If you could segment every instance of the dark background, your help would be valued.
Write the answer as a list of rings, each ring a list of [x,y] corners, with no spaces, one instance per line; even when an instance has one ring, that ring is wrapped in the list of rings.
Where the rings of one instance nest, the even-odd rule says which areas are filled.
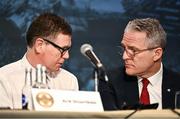
[[[120,43],[124,29],[129,20],[136,18],[141,18],[150,17],[157,18],[161,23],[165,29],[168,35],[167,41],[168,43],[166,51],[163,60],[165,65],[175,71],[179,72],[180,70],[180,11],[180,0],[1,0],[0,3],[0,66],[4,65],[17,60],[21,58],[24,54],[26,50],[26,43],[25,36],[26,30],[29,25],[35,17],[44,12],[50,12],[55,13],[64,17],[71,25],[73,29],[73,46],[71,52],[70,59],[64,64],[64,68],[70,71],[76,75],[78,79],[80,87],[80,90],[94,90],[93,70],[94,70],[92,65],[80,52],[80,48],[82,44],[87,43],[92,45],[94,51],[105,66],[107,70],[110,70],[118,67],[122,65],[122,61],[121,57],[118,53],[118,47],[117,47]]]

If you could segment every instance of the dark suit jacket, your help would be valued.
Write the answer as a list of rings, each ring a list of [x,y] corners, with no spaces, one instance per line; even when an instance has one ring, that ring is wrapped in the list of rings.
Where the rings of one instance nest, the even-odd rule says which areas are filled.
[[[107,71],[108,78],[109,76],[109,81],[107,82],[103,80],[99,80],[99,90],[104,108],[104,110],[112,110],[125,109],[125,107],[132,107],[135,105],[139,104],[139,95],[137,78],[133,76],[130,76],[126,75],[125,70],[121,69],[116,69],[116,70],[108,72]],[[162,90],[162,109],[169,108],[173,109],[175,106],[175,95],[176,91],[180,91],[180,75],[174,72],[163,67],[163,71]]]

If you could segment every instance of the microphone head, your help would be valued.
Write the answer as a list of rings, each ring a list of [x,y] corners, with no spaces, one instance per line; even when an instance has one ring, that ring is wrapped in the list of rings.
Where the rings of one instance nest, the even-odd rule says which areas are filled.
[[[81,52],[84,56],[86,52],[86,51],[90,50],[91,52],[93,50],[92,46],[89,44],[83,44],[80,49]]]

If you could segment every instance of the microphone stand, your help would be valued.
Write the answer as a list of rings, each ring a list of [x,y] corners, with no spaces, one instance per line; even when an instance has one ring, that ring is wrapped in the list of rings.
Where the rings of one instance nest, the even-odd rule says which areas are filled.
[[[95,92],[98,92],[98,75],[96,69],[95,70],[94,74],[94,78],[95,82],[94,80],[95,84],[94,82],[95,86]]]
[[[94,68],[94,73],[95,87],[95,91],[98,92],[98,86],[99,80],[109,81],[108,80],[108,78],[105,71],[104,67],[102,66],[103,67],[98,67]]]

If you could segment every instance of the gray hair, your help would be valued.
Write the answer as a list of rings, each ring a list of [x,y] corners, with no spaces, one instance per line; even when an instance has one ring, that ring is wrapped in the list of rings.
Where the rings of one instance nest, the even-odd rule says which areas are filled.
[[[133,31],[145,32],[147,36],[146,35],[147,39],[148,47],[152,48],[153,47],[160,47],[164,49],[165,49],[166,43],[166,33],[160,23],[157,19],[150,18],[147,18],[143,19],[135,19],[131,21],[130,20],[126,27],[124,32]]]

